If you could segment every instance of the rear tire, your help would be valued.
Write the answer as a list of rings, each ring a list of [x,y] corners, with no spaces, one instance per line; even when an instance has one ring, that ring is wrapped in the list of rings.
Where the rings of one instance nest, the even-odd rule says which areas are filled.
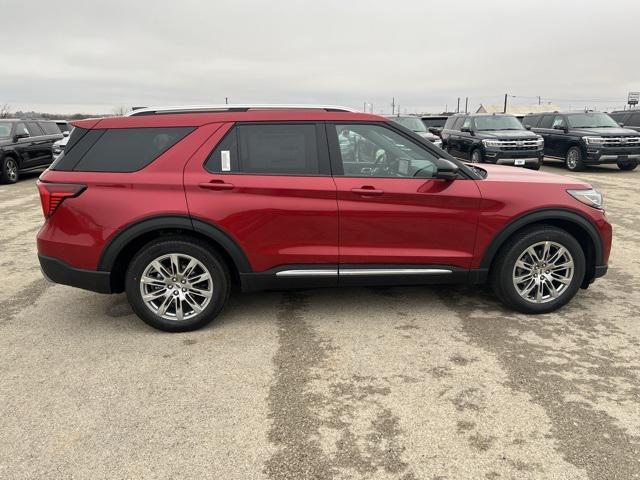
[[[18,171],[18,166],[17,162],[14,158],[10,156],[6,156],[2,161],[0,173],[0,182],[7,184],[12,184],[17,182],[19,176]]]
[[[198,329],[210,323],[221,311],[227,302],[230,291],[230,280],[228,268],[225,263],[206,243],[187,237],[171,237],[166,239],[158,239],[148,244],[137,253],[130,263],[126,273],[125,286],[127,297],[134,312],[147,324],[157,329],[170,332],[183,332]]]
[[[573,146],[567,151],[566,158],[566,165],[568,170],[573,171],[583,171],[585,168],[581,149],[577,146]]]
[[[573,298],[582,284],[586,268],[585,255],[578,241],[566,231],[547,225],[537,225],[526,229],[510,238],[499,251],[492,267],[490,281],[496,296],[509,307],[523,313],[535,314],[551,312],[563,306]],[[529,254],[533,250],[535,256]]]
[[[621,161],[617,162],[617,165],[620,170],[627,171],[631,171],[635,169],[638,165],[638,161],[634,160],[628,160],[626,161]]]

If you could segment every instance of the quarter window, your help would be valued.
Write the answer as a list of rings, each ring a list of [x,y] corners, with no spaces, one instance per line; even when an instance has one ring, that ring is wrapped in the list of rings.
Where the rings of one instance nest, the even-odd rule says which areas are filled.
[[[377,125],[353,125],[336,125],[336,132],[339,143],[340,158],[344,175],[351,177],[404,177],[431,178],[435,177],[437,157],[426,149],[401,135],[388,128]]]

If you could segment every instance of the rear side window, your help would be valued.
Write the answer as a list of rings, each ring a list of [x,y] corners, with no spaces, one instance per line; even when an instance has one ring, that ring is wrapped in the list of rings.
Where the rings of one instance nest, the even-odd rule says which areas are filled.
[[[134,172],[145,167],[194,130],[189,127],[177,127],[175,128],[142,128],[95,130],[74,129],[61,160],[52,165],[53,170],[67,170],[101,172]]]
[[[540,128],[545,128],[550,129],[552,125],[555,115],[544,115],[541,120],[540,123]]]
[[[39,122],[39,124],[42,129],[46,135],[52,135],[61,134],[61,132],[57,124],[53,122]]]
[[[524,117],[523,121],[523,125],[533,127],[533,128],[538,127],[539,123],[541,117],[536,115],[530,115],[532,116],[528,116]]]
[[[29,134],[31,137],[36,136],[40,136],[44,135],[44,133],[38,124],[34,122],[27,122],[27,127]]]
[[[277,124],[265,124],[261,125],[239,125],[230,131],[220,144],[212,153],[205,164],[205,168],[209,171],[218,173],[222,172],[260,174],[300,175],[316,175],[321,173],[319,164],[316,126],[312,124],[289,125]]]
[[[449,117],[446,121],[444,127],[446,129],[452,129],[453,125],[455,122],[455,118],[453,117]]]
[[[631,116],[627,121],[626,123],[631,126],[637,127],[640,126],[640,112],[631,115]]]
[[[460,130],[461,126],[465,119],[465,117],[457,117],[454,122],[452,128],[454,130]]]
[[[472,117],[466,117],[462,125],[462,128],[467,128],[471,129],[473,126],[473,121]]]

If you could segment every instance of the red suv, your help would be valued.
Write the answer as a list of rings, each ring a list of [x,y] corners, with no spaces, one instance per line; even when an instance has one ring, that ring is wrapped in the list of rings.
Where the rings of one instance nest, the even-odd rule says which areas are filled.
[[[501,166],[472,166],[460,162],[411,131],[387,119],[336,107],[223,106],[211,107],[141,109],[125,117],[77,121],[64,152],[41,177],[38,186],[46,221],[38,235],[39,258],[44,274],[52,281],[103,293],[126,292],[133,309],[144,322],[166,331],[187,331],[206,325],[222,311],[233,283],[243,290],[468,282],[474,284],[490,281],[498,297],[508,306],[525,313],[551,312],[567,303],[582,288],[606,273],[613,231],[604,214],[601,195],[589,185],[571,178]]]

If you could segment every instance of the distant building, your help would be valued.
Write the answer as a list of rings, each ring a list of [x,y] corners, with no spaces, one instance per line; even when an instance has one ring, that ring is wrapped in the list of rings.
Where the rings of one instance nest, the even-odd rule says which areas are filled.
[[[548,104],[537,105],[539,104],[528,105],[508,104],[506,113],[514,115],[525,115],[530,113],[534,113],[559,111],[562,109],[554,104]],[[476,113],[503,113],[504,109],[504,105],[485,105],[481,104]]]

